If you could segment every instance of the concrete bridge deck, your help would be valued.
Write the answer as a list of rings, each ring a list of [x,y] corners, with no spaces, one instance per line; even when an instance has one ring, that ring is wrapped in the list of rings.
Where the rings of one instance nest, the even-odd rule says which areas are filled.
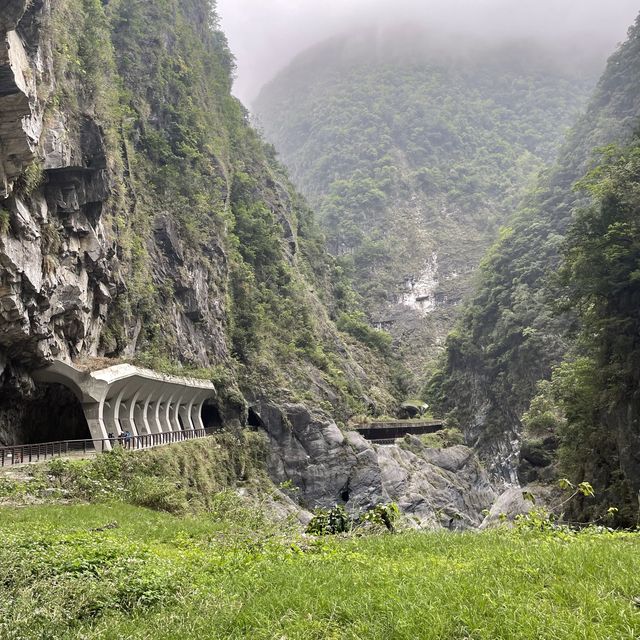
[[[374,422],[359,426],[356,429],[364,438],[377,444],[392,444],[398,438],[404,437],[406,435],[420,435],[434,433],[444,428],[444,422],[440,420],[435,420],[431,421],[396,421]]]

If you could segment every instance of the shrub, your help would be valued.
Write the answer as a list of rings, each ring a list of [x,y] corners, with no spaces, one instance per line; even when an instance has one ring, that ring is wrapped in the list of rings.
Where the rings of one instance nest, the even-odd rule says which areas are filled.
[[[394,532],[395,530],[395,525],[400,516],[400,511],[398,506],[395,502],[388,504],[379,504],[368,510],[361,519],[362,522],[369,522],[376,525],[383,526],[389,531]]]
[[[0,234],[3,235],[7,234],[10,228],[10,212],[0,206]]]
[[[463,434],[458,428],[445,428],[435,433],[422,435],[420,438],[421,442],[426,446],[432,448],[445,448],[465,444],[465,439]]]
[[[189,505],[185,492],[180,490],[176,483],[159,477],[149,476],[151,477],[138,477],[133,479],[130,488],[130,496],[129,501],[136,505],[145,507],[178,515],[184,514],[188,511]]]
[[[342,314],[338,320],[337,325],[338,329],[352,336],[361,342],[377,350],[386,356],[389,353],[392,342],[392,338],[390,334],[384,331],[372,328],[366,321],[364,315],[360,312],[355,313]]]
[[[307,526],[306,532],[313,535],[330,535],[349,532],[353,529],[353,521],[342,505],[335,505],[331,510],[321,509],[317,509],[313,518]]]
[[[23,171],[16,183],[16,192],[23,196],[30,196],[42,185],[45,176],[42,164],[39,159],[34,159]]]
[[[350,515],[342,505],[336,505],[331,510],[317,509],[306,530],[307,533],[319,536],[349,533],[357,528],[367,524],[383,527],[389,531],[394,533],[396,523],[400,516],[399,506],[393,502],[388,504],[378,504],[361,515],[354,517]]]

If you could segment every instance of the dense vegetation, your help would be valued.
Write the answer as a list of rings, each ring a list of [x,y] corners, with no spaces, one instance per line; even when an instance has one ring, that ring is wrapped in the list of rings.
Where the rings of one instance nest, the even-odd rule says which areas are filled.
[[[637,406],[637,228],[637,152],[634,148],[597,153],[599,146],[618,141],[628,141],[640,117],[640,28],[637,23],[630,31],[628,40],[611,58],[587,112],[572,131],[556,165],[543,179],[483,261],[478,286],[456,331],[449,337],[441,369],[433,378],[428,393],[444,409],[454,409],[459,422],[466,427],[468,439],[484,449],[496,471],[507,474],[510,464],[504,457],[505,443],[522,434],[521,417],[538,433],[529,434],[555,448],[560,437],[562,469],[576,480],[593,480],[598,493],[606,497],[595,511],[586,509],[580,516],[594,516],[613,503],[621,509],[621,522],[636,523],[637,470],[633,444]],[[556,371],[554,384],[542,383],[565,358],[569,360]],[[592,166],[602,166],[583,179]],[[553,275],[560,267],[561,277]]]
[[[331,40],[304,53],[263,90],[256,103],[259,122],[289,168],[294,181],[317,208],[331,250],[347,273],[353,276],[371,317],[391,326],[406,361],[416,370],[436,352],[455,315],[453,307],[469,289],[470,276],[535,174],[554,157],[565,129],[572,124],[591,85],[589,75],[563,69],[559,63],[549,62],[539,49],[517,46],[492,49],[486,46],[469,44],[469,52],[456,47],[434,44],[430,34],[397,32],[383,35],[368,33]],[[427,286],[428,303],[437,310],[425,319],[400,313],[405,307],[396,305],[410,281],[419,282],[426,271],[433,282]]]
[[[113,188],[108,217],[123,277],[103,332],[100,352],[113,359],[135,351],[137,361],[156,369],[171,370],[178,366],[208,369],[210,378],[224,375],[227,388],[239,383],[254,392],[285,390],[290,396],[322,402],[331,397],[333,408],[343,415],[363,409],[364,386],[372,387],[380,408],[392,407],[394,399],[384,390],[389,376],[384,336],[363,324],[345,324],[341,335],[334,324],[342,315],[357,319],[358,311],[348,282],[325,251],[323,237],[310,209],[294,190],[270,148],[248,124],[247,112],[230,93],[235,62],[218,27],[215,3],[208,0],[142,2],[138,1],[58,0],[53,3],[50,20],[58,81],[55,95],[42,96],[53,116],[60,111],[72,122],[88,113],[99,122],[107,141],[107,161]],[[206,291],[195,291],[210,306],[191,312],[193,281],[202,281]],[[187,311],[187,327],[170,315],[177,302],[178,311]],[[373,378],[363,378],[364,370],[354,363],[360,359]],[[185,346],[184,335],[197,337]]]
[[[620,520],[628,524],[637,522],[637,497],[640,486],[637,425],[640,418],[639,378],[640,374],[640,264],[640,142],[635,138],[633,145],[625,149],[609,148],[603,163],[586,178],[582,185],[593,197],[593,204],[578,212],[569,230],[564,248],[560,279],[565,294],[563,304],[575,312],[579,320],[578,330],[568,359],[554,372],[551,389],[565,416],[558,426],[560,441],[560,463],[562,470],[577,479],[591,478],[607,491],[593,508],[584,504],[579,515],[584,518],[598,518],[608,506],[607,500],[621,509]]]
[[[391,535],[384,526],[371,526],[343,536],[302,536],[294,518],[276,522],[269,517],[286,498],[264,477],[260,437],[255,433],[237,441],[228,435],[141,453],[119,450],[90,461],[57,461],[35,468],[31,480],[0,478],[0,611],[0,636],[7,640],[94,638],[330,638],[521,639],[590,637],[595,640],[636,637],[640,631],[637,609],[640,590],[639,535],[592,528],[579,532],[553,525],[536,515],[523,519],[516,528],[465,534],[399,532]]]

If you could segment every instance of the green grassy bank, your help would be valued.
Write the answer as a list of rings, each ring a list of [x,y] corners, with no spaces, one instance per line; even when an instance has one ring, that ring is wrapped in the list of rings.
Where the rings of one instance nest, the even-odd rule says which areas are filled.
[[[123,503],[48,505],[0,508],[0,638],[203,639],[207,638],[298,639],[356,638],[521,639],[619,639],[640,637],[640,538],[636,534],[588,532],[576,535],[498,531],[479,534],[411,533],[350,538],[305,539],[292,528],[271,524],[254,508],[247,507],[233,492],[224,492],[211,499],[208,510],[197,515],[173,515]]]

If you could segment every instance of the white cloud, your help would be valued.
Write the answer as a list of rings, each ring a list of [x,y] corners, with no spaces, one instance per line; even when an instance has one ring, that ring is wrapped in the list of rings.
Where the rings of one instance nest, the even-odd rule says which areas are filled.
[[[439,29],[470,32],[495,38],[525,36],[573,40],[586,49],[598,47],[604,51],[612,50],[616,43],[624,39],[627,27],[633,22],[638,11],[637,0],[218,0],[218,11],[238,63],[238,77],[234,91],[247,104],[253,99],[262,85],[269,80],[299,52],[331,35],[363,25],[418,21]]]

